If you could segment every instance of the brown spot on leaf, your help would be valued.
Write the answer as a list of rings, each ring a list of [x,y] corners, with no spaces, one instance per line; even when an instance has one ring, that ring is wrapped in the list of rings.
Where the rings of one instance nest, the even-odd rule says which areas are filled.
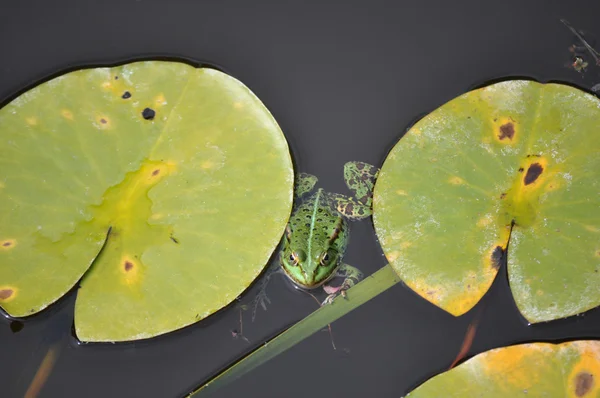
[[[155,176],[159,174],[160,173],[160,169],[155,169],[152,173],[153,176]]]
[[[507,139],[512,140],[515,134],[514,124],[511,121],[500,126],[499,131],[498,138],[501,140]]]
[[[500,199],[504,199],[505,198],[507,194],[506,193],[503,193],[500,195]]]
[[[16,240],[12,239],[6,239],[8,240],[0,241],[0,249],[9,250],[13,248],[16,244]]]
[[[0,290],[0,300],[6,300],[8,299],[13,295],[14,291],[14,290],[9,288],[5,288]]]
[[[575,384],[575,395],[578,397],[582,397],[586,395],[592,388],[594,384],[594,378],[592,374],[584,371],[577,373]]]
[[[107,123],[107,120],[103,118],[101,118],[100,121],[100,123],[105,124]]]
[[[131,98],[132,95],[131,94],[129,91],[125,91],[122,96],[123,99],[127,99]]]
[[[132,262],[127,260],[127,261],[124,262],[124,269],[127,273],[128,272],[133,269],[134,265]]]
[[[538,177],[542,174],[543,170],[542,164],[538,163],[534,163],[529,166],[529,167],[524,178],[524,185],[528,185],[536,181]]]
[[[521,166],[518,170],[519,172],[523,172],[524,170],[523,166],[522,168]]]
[[[497,270],[499,269],[504,261],[505,251],[501,246],[497,246],[494,250],[491,255],[491,263],[493,268]]]

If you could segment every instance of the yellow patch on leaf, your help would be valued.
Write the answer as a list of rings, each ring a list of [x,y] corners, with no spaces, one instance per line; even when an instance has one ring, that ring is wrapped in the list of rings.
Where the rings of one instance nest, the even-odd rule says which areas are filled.
[[[72,112],[70,110],[66,109],[62,109],[61,112],[61,116],[69,120],[73,120],[74,117]]]
[[[2,241],[0,241],[0,250],[10,250],[14,248],[16,246],[17,242],[15,239],[6,239]]]
[[[522,389],[526,389],[538,383],[541,376],[544,372],[543,368],[549,366],[547,362],[534,360],[539,358],[539,352],[542,348],[533,344],[524,344],[490,351],[481,359],[482,369],[490,379],[499,379],[497,384],[505,386],[508,391],[513,388]],[[535,367],[531,366],[535,363]]]
[[[389,253],[386,256],[389,262],[393,262],[399,258],[401,253],[399,252],[401,251],[393,251]]]
[[[456,176],[452,176],[454,177],[449,178],[448,182],[451,184],[456,185],[461,185],[465,183],[465,181],[461,178]]]

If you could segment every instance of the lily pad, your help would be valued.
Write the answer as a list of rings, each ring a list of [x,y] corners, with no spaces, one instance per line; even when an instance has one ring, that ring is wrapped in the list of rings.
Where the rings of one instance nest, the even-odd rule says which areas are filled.
[[[556,345],[547,343],[531,343],[495,349],[475,356],[457,367],[432,378],[406,396],[411,398],[428,397],[459,397],[474,396],[497,397],[566,397],[589,398],[600,396],[600,341],[575,341]]]
[[[291,211],[293,192],[293,169],[287,142],[273,117],[256,96],[239,81],[215,69],[193,67],[183,63],[148,61],[108,68],[86,69],[65,74],[24,93],[0,110],[0,304],[11,316],[20,317],[39,312],[71,289],[93,263],[81,283],[74,312],[77,335],[84,341],[120,341],[151,337],[189,325],[217,311],[235,299],[261,272],[281,237]]]
[[[441,106],[414,125],[391,151],[381,169],[374,193],[374,224],[387,259],[406,284],[428,301],[457,316],[471,309],[487,291],[506,257],[511,288],[518,308],[526,319],[533,323],[565,317],[585,311],[600,304],[600,202],[598,174],[600,169],[600,102],[596,97],[565,85],[516,80],[494,84],[465,94]]]

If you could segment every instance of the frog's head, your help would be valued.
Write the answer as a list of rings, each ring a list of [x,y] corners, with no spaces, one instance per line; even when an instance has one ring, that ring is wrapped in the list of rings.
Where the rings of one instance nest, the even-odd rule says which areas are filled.
[[[343,240],[346,236],[344,231],[341,235],[342,229],[342,223],[313,230],[312,234],[302,229],[293,232],[291,224],[287,226],[283,249],[280,258],[281,265],[287,276],[298,286],[305,289],[310,289],[318,287],[333,277],[342,260],[344,244],[340,245],[340,233]]]

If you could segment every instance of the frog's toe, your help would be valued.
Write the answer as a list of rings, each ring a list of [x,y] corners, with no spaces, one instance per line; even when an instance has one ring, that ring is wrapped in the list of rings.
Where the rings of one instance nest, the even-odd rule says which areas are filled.
[[[328,295],[325,299],[321,304],[321,306],[325,306],[326,305],[331,304],[338,295],[339,294],[336,293]]]
[[[295,191],[296,197],[300,197],[312,190],[318,181],[318,179],[316,176],[306,173],[300,173],[297,178],[297,181]]]

